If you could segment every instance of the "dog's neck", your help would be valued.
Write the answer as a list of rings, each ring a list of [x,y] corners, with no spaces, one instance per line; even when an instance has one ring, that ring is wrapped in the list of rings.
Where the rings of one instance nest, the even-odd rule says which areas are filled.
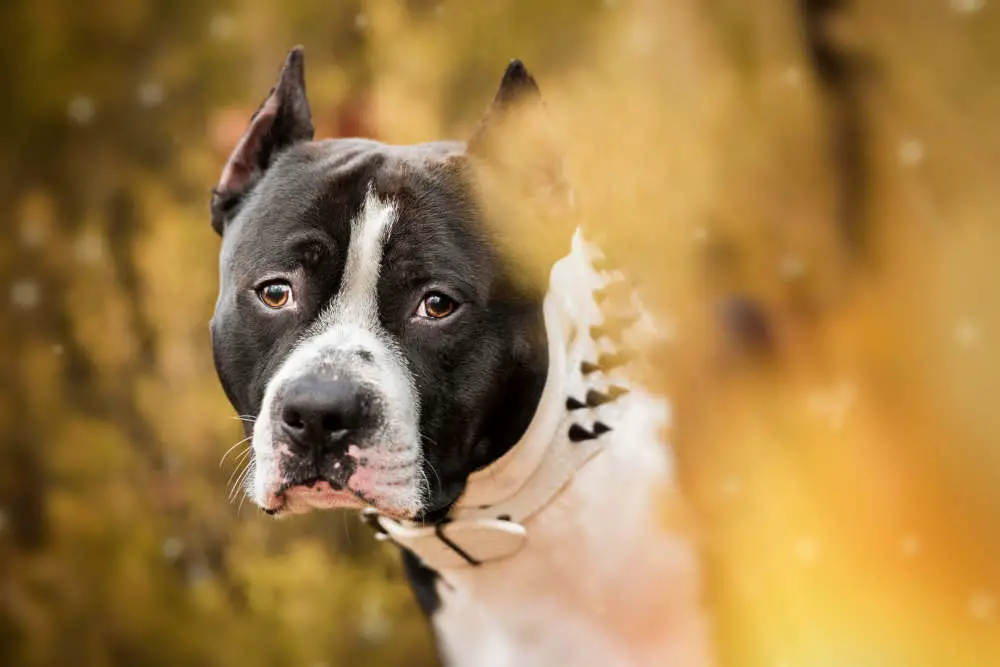
[[[428,526],[372,515],[384,537],[417,554],[424,563],[435,569],[474,566],[511,557],[524,547],[529,537],[525,524],[550,503],[585,464],[602,451],[606,434],[614,430],[614,403],[628,392],[628,379],[621,371],[628,357],[620,348],[622,332],[636,324],[632,314],[609,313],[608,294],[620,285],[620,274],[598,269],[605,264],[603,254],[578,231],[573,237],[571,253],[554,265],[544,303],[549,365],[545,385],[534,415],[522,438],[504,456],[469,477],[465,491],[442,524]]]

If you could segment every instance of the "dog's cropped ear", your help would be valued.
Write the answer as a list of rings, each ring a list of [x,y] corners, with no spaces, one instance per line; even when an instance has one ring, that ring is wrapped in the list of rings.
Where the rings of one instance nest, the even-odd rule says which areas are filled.
[[[466,157],[471,167],[479,201],[490,231],[514,269],[513,274],[522,285],[534,290],[547,288],[549,273],[554,262],[564,255],[574,227],[573,192],[566,174],[561,146],[534,79],[519,60],[514,60],[508,66],[493,100],[466,147]]]
[[[263,103],[253,115],[247,128],[227,161],[219,181],[213,190],[211,205],[212,225],[216,232],[222,234],[226,221],[230,217],[242,198],[265,171],[277,153],[294,143],[311,140],[314,134],[309,105],[306,94],[304,75],[304,56],[302,47],[296,47],[288,55],[277,82]]]
[[[508,66],[492,102],[467,145],[467,154],[503,175],[507,189],[513,187],[533,197],[542,196],[551,204],[570,205],[572,198],[572,190],[565,173],[563,157],[549,120],[538,86],[521,61],[514,59]]]

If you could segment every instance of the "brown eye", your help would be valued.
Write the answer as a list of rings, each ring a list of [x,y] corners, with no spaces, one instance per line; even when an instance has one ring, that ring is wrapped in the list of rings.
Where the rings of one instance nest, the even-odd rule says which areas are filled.
[[[417,313],[418,316],[425,317],[432,319],[441,319],[450,315],[454,312],[458,305],[454,299],[440,292],[432,292],[425,295],[418,308]]]
[[[282,282],[273,282],[264,285],[258,289],[258,295],[262,302],[270,308],[277,309],[284,307],[290,302],[291,298],[292,290],[289,284]]]

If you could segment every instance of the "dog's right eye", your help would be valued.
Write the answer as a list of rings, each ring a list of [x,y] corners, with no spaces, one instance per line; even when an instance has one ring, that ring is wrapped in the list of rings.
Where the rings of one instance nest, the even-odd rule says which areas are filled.
[[[284,307],[290,303],[292,298],[292,288],[287,282],[281,281],[276,281],[267,283],[258,288],[257,292],[260,299],[267,307],[274,309],[279,309]]]
[[[418,307],[416,315],[425,318],[435,320],[446,318],[454,312],[458,307],[458,303],[453,299],[447,295],[440,292],[430,292],[424,296]]]

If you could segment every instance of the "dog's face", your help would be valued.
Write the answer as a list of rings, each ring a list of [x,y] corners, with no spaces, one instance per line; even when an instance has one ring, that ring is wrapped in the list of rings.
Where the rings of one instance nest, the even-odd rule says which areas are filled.
[[[514,268],[497,249],[477,196],[474,142],[395,147],[365,140],[313,141],[300,52],[292,52],[274,90],[254,117],[225,169],[213,199],[213,225],[222,235],[220,291],[211,329],[217,370],[228,397],[241,415],[255,418],[245,426],[252,437],[252,462],[246,491],[259,506],[272,514],[341,506],[370,506],[399,517],[426,518],[445,511],[458,498],[470,473],[497,458],[520,437],[532,416],[544,382],[547,365],[541,286],[516,279]],[[538,93],[519,62],[508,70],[494,106],[514,96]]]

